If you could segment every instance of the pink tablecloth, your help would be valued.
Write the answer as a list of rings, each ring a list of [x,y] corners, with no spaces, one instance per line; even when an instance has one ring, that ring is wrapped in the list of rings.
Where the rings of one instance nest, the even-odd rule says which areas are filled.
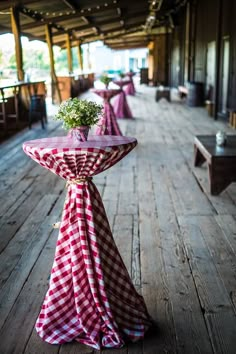
[[[110,102],[110,99],[121,92],[121,90],[119,89],[92,89],[91,91],[103,98],[103,102],[104,108],[103,115],[99,122],[99,126],[96,131],[97,136],[98,135],[122,135],[122,134],[118,125],[115,114],[113,110],[113,108]]]
[[[133,118],[133,117],[131,112],[124,92],[123,89],[124,86],[129,84],[130,81],[128,80],[115,80],[117,81],[112,81],[121,88],[121,93],[115,98],[113,103],[114,111],[115,114],[117,118]]]
[[[150,319],[143,298],[136,292],[113,239],[101,198],[97,189],[90,178],[115,164],[133,149],[137,143],[136,139],[118,136],[90,136],[88,141],[79,143],[68,137],[47,138],[29,141],[23,144],[24,152],[42,166],[66,180],[68,185],[68,190],[63,212],[49,286],[42,308],[36,323],[36,329],[40,337],[51,344],[59,344],[76,340],[97,349],[104,347],[122,347],[127,339],[135,341],[143,337],[150,324]]]
[[[126,76],[128,76],[130,81],[129,82],[124,88],[124,90],[125,94],[130,95],[135,95],[135,89],[133,80],[133,76],[136,74],[132,72],[128,72],[127,74],[126,72]]]

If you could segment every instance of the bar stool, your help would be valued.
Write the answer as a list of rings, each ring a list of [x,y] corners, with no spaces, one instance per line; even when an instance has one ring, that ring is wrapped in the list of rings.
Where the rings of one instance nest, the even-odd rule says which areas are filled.
[[[2,89],[0,89],[1,96],[0,101],[0,108],[1,106],[0,115],[0,123],[3,124],[4,130],[8,129],[7,128],[6,117],[6,99],[4,97],[4,90]]]
[[[47,114],[46,107],[45,96],[43,95],[39,95],[35,94],[37,95],[32,95],[30,98],[29,117],[29,129],[31,129],[33,120],[41,120],[41,124],[43,129],[45,128],[45,123],[47,123]]]

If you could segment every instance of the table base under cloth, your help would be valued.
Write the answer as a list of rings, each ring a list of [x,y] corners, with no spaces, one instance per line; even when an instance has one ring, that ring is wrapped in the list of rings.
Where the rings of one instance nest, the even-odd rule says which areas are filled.
[[[73,184],[69,185],[67,198],[65,203],[54,262],[52,270],[49,288],[36,324],[36,329],[39,335],[46,341],[53,344],[60,344],[74,339],[98,349],[102,347],[121,347],[127,338],[133,341],[143,338],[144,334],[150,325],[150,320],[143,299],[136,291],[132,283],[115,244],[112,235],[99,193],[93,183],[86,181],[80,184]]]
[[[99,122],[99,126],[96,130],[96,135],[119,135],[121,136],[122,134],[118,125],[114,111],[112,106],[109,101],[104,101],[104,109],[103,116],[100,120]]]
[[[78,143],[76,139],[68,137],[59,137],[34,140],[24,143],[23,148],[26,154],[42,166],[68,181],[68,189],[64,207],[50,280],[49,287],[36,323],[36,330],[42,339],[52,344],[60,344],[76,340],[97,349],[104,347],[122,347],[127,340],[135,341],[144,337],[144,334],[151,324],[151,320],[148,314],[143,299],[136,291],[134,287],[114,241],[100,195],[95,185],[91,180],[93,176],[109,168],[119,161],[135,147],[137,143],[135,139],[121,136],[90,136],[87,141]]]
[[[135,95],[135,90],[134,86],[133,81],[129,81],[131,82],[124,87],[124,91],[126,95],[133,95],[131,96]]]
[[[99,126],[96,131],[97,136],[98,135],[116,135],[121,136],[122,134],[118,125],[114,111],[112,106],[110,102],[111,98],[120,93],[122,91],[119,89],[92,89],[91,91],[99,96],[103,98],[103,107],[104,105],[103,115],[99,122]]]
[[[128,104],[126,98],[124,91],[122,91],[114,100],[113,104],[114,112],[117,118],[133,118],[133,117]]]
[[[126,73],[126,76],[128,76],[130,80],[130,83],[126,86],[125,86],[124,90],[127,95],[135,95],[135,88],[134,84],[133,77],[135,74],[134,72],[130,72]]]

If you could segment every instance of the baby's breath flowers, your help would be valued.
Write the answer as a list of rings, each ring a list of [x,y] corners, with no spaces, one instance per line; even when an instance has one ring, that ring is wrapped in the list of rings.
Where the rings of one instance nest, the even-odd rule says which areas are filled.
[[[63,121],[63,128],[68,129],[75,128],[81,126],[91,126],[97,124],[99,120],[99,116],[102,112],[103,106],[92,101],[77,99],[79,98],[70,98],[67,100],[62,102],[57,113],[54,118],[55,120],[59,120]]]

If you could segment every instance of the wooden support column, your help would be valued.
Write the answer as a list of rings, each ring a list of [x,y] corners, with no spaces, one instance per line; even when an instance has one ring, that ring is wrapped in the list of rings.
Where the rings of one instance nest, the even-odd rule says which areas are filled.
[[[22,49],[20,35],[20,20],[19,11],[17,7],[12,7],[11,10],[11,21],[12,31],[14,35],[15,43],[16,65],[17,63],[17,77],[19,81],[23,81],[24,79],[23,60]]]
[[[47,23],[45,26],[46,40],[48,45],[50,62],[51,77],[52,83],[52,102],[55,103],[55,102],[60,103],[61,101],[61,96],[58,84],[57,76],[56,75],[54,65],[54,58],[52,44],[53,46],[52,39],[52,33],[51,28]]]
[[[166,32],[165,37],[166,35],[165,42],[165,54],[166,60],[165,58],[166,63],[165,72],[165,86],[169,86],[170,84],[170,56],[171,58],[170,49],[170,37],[169,28],[170,27],[166,26]]]
[[[216,83],[214,99],[215,105],[214,118],[217,119],[217,114],[219,109],[220,89],[220,84],[221,64],[221,57],[222,37],[222,10],[223,4],[222,0],[218,0],[218,19],[216,29],[217,27],[217,32],[216,51],[216,72],[215,83]]]
[[[83,58],[81,44],[82,43],[78,42],[78,54],[79,64],[81,71],[82,73],[83,71]]]
[[[154,64],[153,81],[153,85],[156,86],[159,84],[164,85],[166,85],[168,80],[167,75],[168,66],[168,62],[166,60],[167,55],[166,52],[167,40],[166,36],[168,35],[167,33],[164,33],[157,35],[154,40],[154,48],[153,52],[154,56]]]
[[[192,0],[191,4],[189,5],[191,6],[190,13],[190,31],[189,56],[190,54],[189,61],[189,79],[192,81],[196,80],[195,79],[195,53],[196,37],[197,17],[197,0]]]
[[[148,46],[149,51],[148,56],[148,79],[151,81],[153,81],[154,71],[154,54],[153,56],[154,50],[154,43],[153,41],[149,43]]]
[[[66,42],[67,54],[68,64],[68,68],[69,74],[72,74],[73,72],[73,68],[72,51],[71,46],[70,35],[71,34],[67,33],[66,38]]]
[[[184,84],[190,80],[190,3],[188,2],[186,6],[186,12],[185,31],[185,52],[184,69]]]
[[[91,62],[90,58],[91,60],[90,55],[90,45],[88,42],[87,49],[87,64],[89,72],[91,69]]]

